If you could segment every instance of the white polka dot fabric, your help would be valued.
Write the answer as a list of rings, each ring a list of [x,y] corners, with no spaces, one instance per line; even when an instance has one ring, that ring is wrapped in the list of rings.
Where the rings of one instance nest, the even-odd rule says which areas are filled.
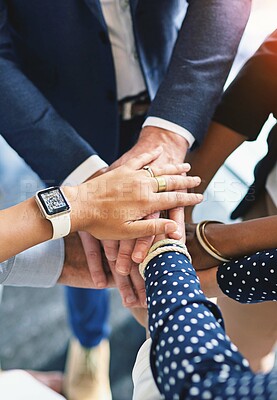
[[[153,376],[161,394],[161,399],[174,400],[184,399],[215,400],[277,400],[277,371],[265,375],[252,373],[247,362],[238,351],[236,347],[225,334],[220,310],[204,296],[194,269],[185,256],[177,252],[167,252],[152,259],[145,270],[147,299],[149,315],[149,328],[152,340],[150,359]]]
[[[228,296],[241,303],[255,303],[265,301],[277,301],[277,249],[271,249],[255,253],[256,254],[250,256],[246,256],[241,259],[222,264],[218,269],[217,278],[218,283],[222,291]]]

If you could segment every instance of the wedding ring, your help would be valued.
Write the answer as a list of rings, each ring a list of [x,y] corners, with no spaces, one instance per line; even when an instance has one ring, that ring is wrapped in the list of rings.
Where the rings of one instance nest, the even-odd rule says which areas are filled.
[[[166,179],[165,178],[161,176],[158,176],[153,178],[157,181],[158,185],[158,191],[157,191],[158,193],[163,192],[165,192],[167,188],[167,187]]]
[[[151,177],[155,177],[154,173],[151,167],[147,165],[142,168],[147,171],[148,171]]]

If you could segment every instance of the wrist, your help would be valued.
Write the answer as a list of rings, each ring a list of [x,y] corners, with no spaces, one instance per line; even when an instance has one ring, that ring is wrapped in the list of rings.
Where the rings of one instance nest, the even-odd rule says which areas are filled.
[[[71,209],[70,217],[71,223],[70,233],[79,231],[84,230],[84,224],[83,211],[81,206],[82,192],[83,185],[78,185],[80,186],[66,186],[62,187],[62,189],[65,195],[69,202]]]
[[[31,238],[32,238],[32,233],[36,231],[36,241],[32,245],[38,244],[51,239],[52,238],[53,230],[51,222],[42,215],[34,197],[26,200],[24,207],[25,209],[23,215],[24,216],[23,220],[28,219],[28,225],[31,229],[30,235],[25,234]]]
[[[148,145],[148,149],[153,147],[153,143],[157,144],[162,145],[167,152],[169,156],[169,162],[183,162],[187,152],[189,145],[188,141],[183,137],[171,131],[162,128],[151,126],[147,126],[142,129],[140,134],[139,141],[141,140]]]
[[[231,234],[230,229],[232,229],[232,225],[221,224],[217,223],[211,223],[207,224],[205,228],[205,234],[210,243],[227,258],[232,258],[236,256],[236,253],[239,247],[234,236]],[[232,240],[229,239],[232,238]]]

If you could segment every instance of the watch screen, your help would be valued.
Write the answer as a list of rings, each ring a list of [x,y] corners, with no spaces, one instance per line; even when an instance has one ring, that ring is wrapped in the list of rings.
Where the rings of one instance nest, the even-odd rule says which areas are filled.
[[[69,205],[65,199],[61,191],[58,187],[55,187],[50,189],[46,189],[45,191],[41,191],[38,195],[45,210],[48,215],[54,215],[70,209]]]

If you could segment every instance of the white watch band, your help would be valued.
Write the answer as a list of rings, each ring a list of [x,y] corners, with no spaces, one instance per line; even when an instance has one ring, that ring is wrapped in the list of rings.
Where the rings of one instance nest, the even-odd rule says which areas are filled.
[[[56,216],[49,219],[52,224],[53,229],[53,233],[52,240],[59,239],[63,237],[68,235],[70,232],[71,226],[70,213],[66,213],[66,214]]]

